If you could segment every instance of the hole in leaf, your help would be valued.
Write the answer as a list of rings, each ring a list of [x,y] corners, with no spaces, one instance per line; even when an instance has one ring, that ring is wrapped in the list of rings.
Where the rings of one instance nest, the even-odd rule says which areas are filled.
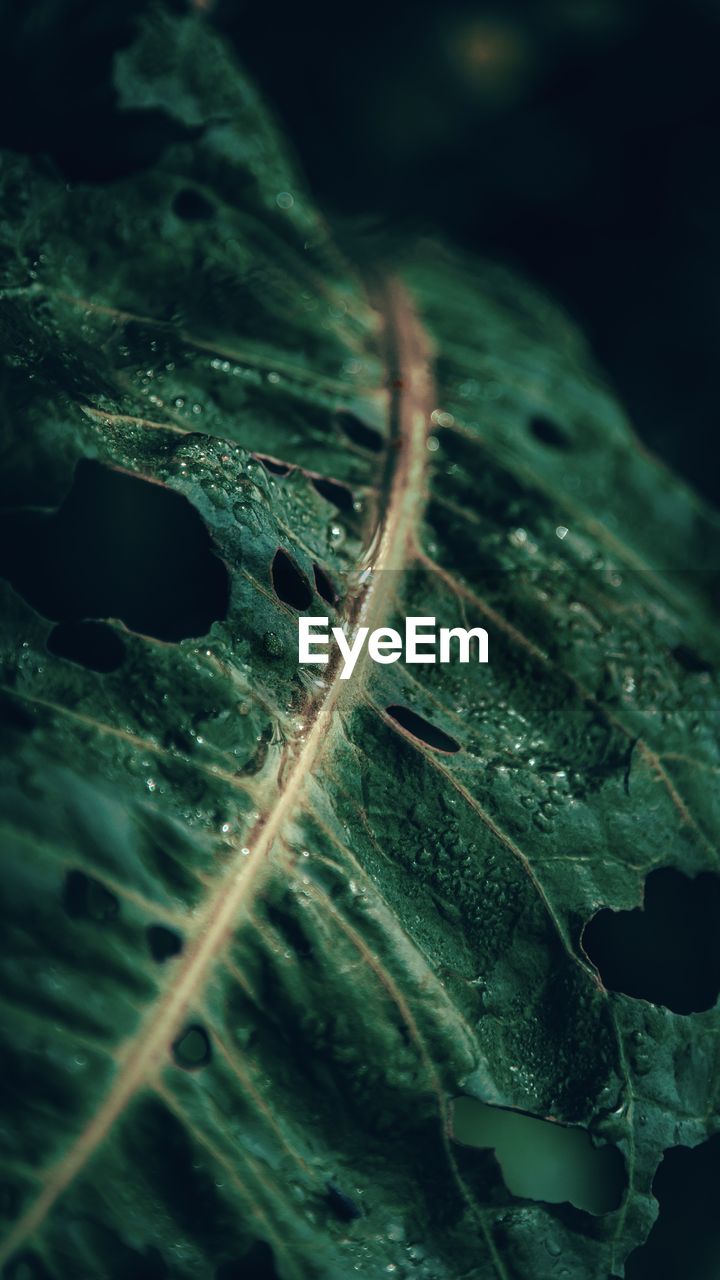
[[[363,1215],[360,1205],[333,1181],[328,1181],[326,1185],[326,1197],[329,1205],[338,1218],[345,1221],[350,1221],[358,1218]]]
[[[179,1227],[182,1240],[195,1242],[212,1255],[215,1249],[221,1250],[227,1220],[215,1179],[217,1175],[209,1164],[195,1133],[190,1132],[187,1122],[168,1110],[167,1106],[146,1093],[133,1109],[123,1138],[129,1166],[142,1170],[143,1185],[151,1188],[156,1203],[162,1205],[166,1223]],[[183,1280],[206,1280],[211,1267],[203,1265],[199,1270],[192,1265],[182,1266]],[[170,1280],[179,1280],[177,1257],[173,1256]],[[90,1225],[86,1219],[83,1227],[86,1238]],[[102,1280],[95,1271],[91,1280]],[[164,1234],[163,1239],[172,1247],[172,1242]],[[198,1119],[202,1126],[202,1115]]]
[[[611,1146],[593,1147],[588,1131],[544,1120],[519,1112],[486,1105],[472,1098],[462,1097],[455,1100],[452,1107],[452,1131],[455,1141],[472,1146],[494,1150],[508,1191],[523,1198],[555,1203],[569,1202],[576,1207],[597,1215],[607,1213],[619,1206],[626,1182],[624,1160],[619,1150]]]
[[[325,571],[315,563],[313,567],[315,584],[318,594],[331,605],[337,604],[338,596],[334,586],[331,580]]]
[[[89,621],[60,623],[53,628],[47,640],[47,648],[50,653],[101,673],[108,673],[118,669],[125,658],[125,646],[121,637],[110,627],[104,623]]]
[[[85,918],[100,923],[106,923],[118,918],[120,907],[117,897],[100,882],[78,870],[67,872],[63,887],[63,906],[68,915],[74,918]]]
[[[341,410],[337,415],[337,423],[348,439],[358,446],[371,452],[378,453],[382,451],[385,443],[381,434],[375,429],[365,424],[354,414]]]
[[[279,476],[284,476],[288,474],[291,469],[290,465],[265,455],[259,454],[252,455],[259,460],[268,471]]]
[[[147,931],[148,946],[152,957],[156,962],[161,963],[181,952],[184,944],[182,936],[176,931],[165,926],[156,924],[148,926]]]
[[[581,945],[597,968],[606,988],[668,1007],[676,1013],[687,1014],[712,1008],[720,991],[720,879],[707,871],[692,879],[673,869],[666,868],[651,872],[646,881],[643,907],[617,912],[607,909],[599,911],[585,927]]]
[[[353,512],[353,494],[347,486],[335,481],[323,478],[313,477],[312,482],[318,493],[338,509],[348,512]]]
[[[13,732],[29,732],[36,726],[36,715],[30,704],[24,704],[6,690],[0,692],[0,727],[9,733]]]
[[[399,725],[416,738],[435,750],[450,753],[456,753],[461,749],[459,743],[453,738],[424,718],[408,708],[397,705],[391,705],[386,708],[387,712]]]
[[[188,1070],[195,1070],[205,1066],[211,1061],[212,1051],[209,1036],[203,1027],[196,1023],[187,1027],[173,1044],[173,1054],[178,1065]]]
[[[555,448],[566,449],[571,448],[571,441],[565,433],[556,423],[544,416],[539,415],[532,418],[529,423],[530,429],[535,438],[545,445]]]
[[[720,1275],[720,1233],[717,1226],[717,1202],[720,1183],[720,1134],[694,1148],[676,1147],[666,1151],[653,1181],[653,1192],[660,1205],[659,1215],[645,1244],[631,1254],[626,1264],[625,1274],[628,1280],[714,1280]]]
[[[271,570],[273,587],[279,599],[297,611],[302,611],[308,608],[312,601],[312,592],[308,582],[289,555],[281,547],[276,551]]]
[[[181,219],[185,221],[200,221],[208,219],[214,215],[213,205],[199,192],[193,188],[187,187],[179,191],[174,198],[172,204],[173,212]]]
[[[160,109],[123,109],[113,88],[112,61],[118,50],[127,47],[136,35],[135,24],[142,7],[137,0],[131,0],[102,15],[96,10],[86,22],[78,21],[80,9],[52,5],[31,14],[26,6],[0,5],[4,62],[0,91],[0,145],[11,150],[49,156],[68,180],[110,181],[156,164],[165,147],[200,136],[202,126],[186,126]]]
[[[687,672],[695,674],[712,672],[712,665],[706,661],[692,648],[684,644],[678,644],[672,651],[672,655],[676,660]]]
[[[43,616],[63,622],[114,617],[122,620],[133,631],[171,641],[205,634],[214,620],[226,617],[229,579],[226,567],[214,552],[211,537],[198,512],[185,497],[159,484],[85,460],[77,465],[71,489],[57,510],[49,515],[26,511],[4,512],[0,521],[0,572]]]
[[[224,1263],[215,1271],[215,1280],[280,1280],[274,1264],[274,1257],[271,1249],[264,1241],[257,1241],[241,1259]]]
[[[299,959],[307,959],[312,953],[312,946],[304,930],[289,910],[268,903],[265,908],[265,914],[269,923],[280,935],[283,940]]]

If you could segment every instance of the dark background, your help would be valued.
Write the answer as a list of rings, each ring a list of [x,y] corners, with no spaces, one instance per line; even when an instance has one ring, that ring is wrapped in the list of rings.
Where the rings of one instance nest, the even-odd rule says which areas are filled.
[[[720,7],[712,0],[537,0],[535,4],[402,0],[364,4],[217,1],[212,16],[228,33],[293,140],[321,205],[357,233],[392,235],[429,231],[515,265],[565,303],[583,327],[645,441],[714,501],[720,500],[720,471],[715,461],[720,395],[716,346],[720,323],[720,174],[718,166],[720,107]],[[129,120],[115,113],[110,76],[111,51],[130,40],[134,15],[148,6],[140,0],[27,0],[23,3],[0,2],[0,145],[48,153],[68,177],[104,181],[149,163],[173,133],[159,112]]]

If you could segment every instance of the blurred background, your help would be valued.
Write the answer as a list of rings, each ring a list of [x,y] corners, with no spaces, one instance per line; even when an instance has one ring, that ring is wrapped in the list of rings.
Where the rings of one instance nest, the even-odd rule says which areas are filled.
[[[720,171],[717,157],[720,116],[720,5],[714,0],[537,0],[533,3],[450,0],[373,0],[360,6],[233,0],[204,1],[275,108],[297,151],[321,206],[353,232],[403,236],[410,231],[428,232],[513,264],[563,302],[582,327],[644,440],[708,497],[720,501],[720,471],[715,458],[720,402],[717,349],[720,326]],[[134,16],[149,6],[141,0],[0,0],[0,145],[46,153],[67,177],[103,182],[148,164],[173,135],[160,112],[122,119],[115,110],[110,74],[112,52],[130,40]]]

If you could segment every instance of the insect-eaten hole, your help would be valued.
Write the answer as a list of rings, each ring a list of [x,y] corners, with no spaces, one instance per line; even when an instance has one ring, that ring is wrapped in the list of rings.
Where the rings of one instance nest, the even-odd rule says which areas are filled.
[[[265,1241],[256,1241],[247,1253],[241,1258],[223,1263],[216,1269],[214,1280],[280,1280],[275,1266],[273,1251]]]
[[[268,903],[265,907],[265,915],[268,922],[298,959],[306,959],[312,955],[312,946],[306,933],[298,921],[288,909]]]
[[[179,1066],[187,1070],[196,1070],[205,1066],[211,1061],[212,1051],[210,1039],[204,1028],[198,1024],[193,1024],[186,1027],[174,1043],[172,1047],[174,1059]]]
[[[666,1150],[653,1181],[652,1191],[659,1203],[659,1214],[645,1244],[631,1254],[625,1265],[626,1280],[712,1280],[720,1276],[720,1234],[717,1227],[717,1190],[720,1185],[720,1134],[694,1148],[676,1147]]]
[[[118,669],[123,663],[125,656],[125,645],[122,639],[113,628],[104,623],[90,620],[60,622],[53,628],[46,642],[46,647],[50,653],[100,673],[109,673]]]
[[[163,963],[168,959],[178,954],[183,950],[184,942],[182,936],[175,930],[162,925],[154,924],[147,927],[147,941],[151,956],[158,963]]]
[[[71,870],[66,875],[63,886],[62,899],[64,909],[70,917],[78,919],[87,919],[100,923],[109,923],[119,916],[120,906],[117,897],[100,882],[79,870]]]
[[[682,668],[689,673],[694,674],[699,674],[708,673],[713,670],[712,665],[704,659],[692,647],[681,643],[671,650],[672,655]]]
[[[272,562],[271,572],[273,588],[279,599],[297,611],[302,611],[308,608],[312,602],[312,590],[305,576],[298,568],[292,559],[283,549],[279,547]]]
[[[391,705],[386,708],[387,714],[398,724],[415,738],[431,748],[444,753],[455,753],[461,750],[460,744],[455,739],[421,716],[408,708],[398,705]]]
[[[326,1199],[329,1206],[337,1217],[344,1221],[352,1221],[362,1216],[362,1209],[358,1203],[334,1181],[330,1180],[326,1184]]]
[[[252,455],[270,472],[279,476],[286,476],[292,469],[290,465],[265,455],[259,454]]]
[[[172,203],[173,211],[180,220],[192,222],[207,220],[213,216],[215,211],[211,202],[194,188],[186,187],[177,192]]]
[[[338,594],[328,574],[318,565],[314,563],[313,568],[315,586],[318,593],[326,602],[332,605],[336,604],[338,600]]]
[[[7,734],[14,733],[28,733],[32,731],[37,723],[35,711],[31,704],[23,704],[10,691],[0,691],[0,725]]]
[[[41,615],[64,624],[106,618],[119,618],[133,631],[169,642],[206,634],[213,622],[226,616],[229,592],[228,570],[214,550],[210,534],[196,509],[185,497],[164,486],[86,459],[78,463],[70,491],[56,512],[9,511],[0,517],[0,573]],[[55,643],[86,653],[93,640],[102,644],[98,633],[69,631],[55,638]]]
[[[380,432],[364,423],[356,415],[346,411],[339,411],[336,416],[336,422],[342,431],[350,441],[361,448],[374,453],[382,452],[385,442]]]
[[[319,477],[313,477],[312,482],[314,487],[319,494],[338,509],[343,511],[352,513],[354,509],[354,501],[352,492],[347,486],[336,481]]]
[[[506,1186],[512,1194],[523,1198],[552,1203],[566,1202],[595,1215],[607,1214],[620,1205],[626,1184],[625,1162],[618,1148],[608,1145],[595,1148],[586,1129],[562,1125],[520,1112],[487,1105],[468,1097],[459,1097],[452,1103],[452,1135],[455,1141],[469,1146],[494,1150]]]
[[[563,429],[550,419],[541,415],[536,415],[529,421],[529,428],[532,434],[538,441],[547,446],[560,449],[569,449],[573,444]]]
[[[582,938],[583,947],[608,989],[664,1006],[677,1013],[688,1014],[709,1009],[714,1005],[720,992],[720,878],[707,871],[692,879],[670,867],[651,872],[646,879],[643,906],[625,911],[600,910],[586,925]]]

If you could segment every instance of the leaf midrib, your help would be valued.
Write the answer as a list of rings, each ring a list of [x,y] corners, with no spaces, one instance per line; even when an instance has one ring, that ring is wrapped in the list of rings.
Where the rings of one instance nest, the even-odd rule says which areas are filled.
[[[252,852],[248,859],[238,851],[207,903],[203,919],[183,963],[175,969],[170,985],[145,1013],[138,1031],[119,1051],[119,1070],[104,1101],[64,1157],[49,1171],[42,1191],[17,1222],[0,1249],[0,1265],[40,1226],[60,1196],[81,1172],[137,1092],[149,1082],[167,1060],[168,1050],[212,965],[230,938],[240,910],[252,900],[269,869],[269,856],[280,832],[302,799],[305,785],[331,741],[333,724],[340,701],[352,701],[362,687],[368,665],[366,660],[358,663],[353,681],[341,681],[339,660],[329,668],[326,686],[312,701],[304,718],[306,729],[303,740],[289,740],[279,767],[276,782],[260,817],[245,841]],[[370,570],[366,584],[356,596],[349,611],[349,625],[379,626],[391,608],[396,572],[406,564],[425,497],[426,443],[430,409],[431,383],[428,366],[428,344],[412,305],[400,283],[391,280],[379,293],[378,302],[384,311],[389,357],[391,435],[385,499],[361,568]]]

